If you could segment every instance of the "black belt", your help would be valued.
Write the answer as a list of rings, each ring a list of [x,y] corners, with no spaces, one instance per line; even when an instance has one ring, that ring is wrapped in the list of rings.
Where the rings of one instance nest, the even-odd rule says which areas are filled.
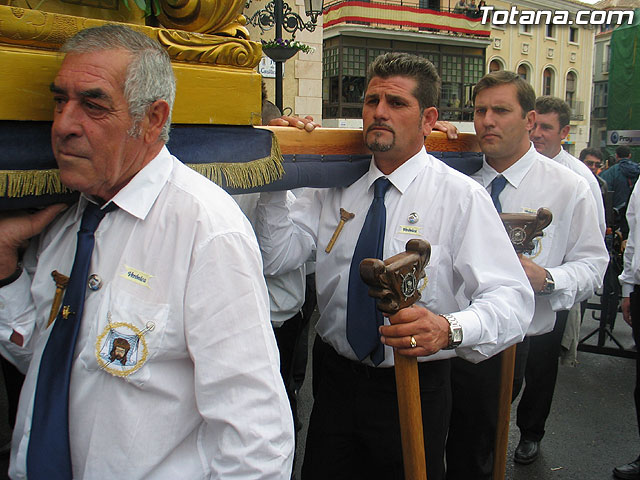
[[[323,356],[323,361],[333,365],[341,369],[347,369],[357,375],[374,379],[388,379],[390,380],[395,378],[395,370],[393,366],[387,367],[376,367],[370,366],[358,361],[351,360],[341,355],[332,347],[327,343],[323,341],[318,337],[318,341],[322,342]],[[418,362],[418,370],[434,368],[440,367],[443,362],[448,362],[448,360],[438,360],[426,362]]]

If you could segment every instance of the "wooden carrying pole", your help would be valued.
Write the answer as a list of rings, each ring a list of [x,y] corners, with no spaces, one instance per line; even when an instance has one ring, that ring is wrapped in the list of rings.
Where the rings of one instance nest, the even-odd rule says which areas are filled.
[[[351,155],[371,153],[363,143],[362,130],[333,128],[318,128],[312,132],[290,127],[270,127],[256,127],[270,130],[277,136],[282,154],[312,154],[325,155],[340,154]],[[434,131],[426,138],[425,145],[427,151],[452,151],[465,152],[480,151],[475,135],[460,133],[457,140],[448,140],[444,133]]]
[[[494,453],[493,480],[502,480],[505,478],[506,466],[506,460],[512,398],[514,371],[516,352],[516,344],[501,352],[500,386],[498,400],[498,422],[496,430]]]

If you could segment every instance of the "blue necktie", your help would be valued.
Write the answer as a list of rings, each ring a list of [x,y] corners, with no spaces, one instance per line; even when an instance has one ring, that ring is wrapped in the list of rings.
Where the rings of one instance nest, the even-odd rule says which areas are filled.
[[[387,178],[381,177],[374,182],[374,198],[371,204],[355,248],[350,269],[348,289],[347,318],[347,339],[360,361],[370,355],[374,365],[379,365],[384,359],[384,347],[379,338],[378,327],[383,324],[383,317],[376,307],[375,300],[368,295],[368,286],[362,281],[359,271],[359,265],[364,258],[375,258],[382,259],[385,233],[386,217],[386,211],[384,203],[384,196],[391,183]]]
[[[68,422],[68,399],[71,369],[76,341],[81,323],[91,256],[95,244],[94,232],[107,211],[114,209],[115,205],[111,204],[103,210],[96,204],[89,202],[84,212],[79,230],[75,257],[63,304],[54,324],[41,358],[36,389],[27,459],[27,473],[30,480],[72,479]]]
[[[502,213],[502,209],[501,204],[499,198],[500,193],[502,192],[505,187],[507,182],[506,178],[501,175],[497,175],[491,183],[491,197],[493,201],[495,207],[498,213]]]

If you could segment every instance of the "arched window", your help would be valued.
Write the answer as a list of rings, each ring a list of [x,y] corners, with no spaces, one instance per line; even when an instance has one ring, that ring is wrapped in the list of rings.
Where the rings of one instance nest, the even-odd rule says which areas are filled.
[[[517,73],[521,78],[530,83],[530,70],[526,64],[520,64],[517,69]]]
[[[489,72],[499,71],[504,69],[503,65],[502,64],[499,60],[495,59],[492,59],[489,65]]]
[[[554,75],[552,68],[546,67],[543,73],[543,95],[553,95]]]
[[[577,75],[571,71],[567,73],[566,82],[566,90],[565,99],[568,104],[572,107],[574,106],[576,89],[577,81]]]

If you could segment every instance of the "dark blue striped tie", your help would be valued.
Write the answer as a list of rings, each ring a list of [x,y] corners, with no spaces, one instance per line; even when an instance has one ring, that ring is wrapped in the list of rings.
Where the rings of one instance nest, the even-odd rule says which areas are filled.
[[[27,473],[30,480],[72,479],[72,470],[70,454],[68,411],[68,400],[71,368],[76,341],[81,323],[91,257],[95,242],[94,233],[105,214],[116,207],[112,204],[102,210],[96,204],[89,202],[84,212],[79,230],[75,257],[62,308],[57,317],[42,355],[36,388],[27,458]]]
[[[358,358],[362,360],[369,355],[376,366],[384,360],[384,347],[379,338],[378,327],[383,324],[383,317],[376,307],[375,300],[368,295],[368,287],[360,277],[359,266],[363,258],[375,258],[382,259],[384,243],[386,219],[386,211],[384,203],[384,196],[391,183],[387,178],[381,177],[374,182],[374,198],[371,204],[357,242],[351,264],[348,287],[347,320],[347,338]]]
[[[501,204],[499,198],[500,193],[502,192],[506,185],[507,181],[505,177],[498,175],[491,183],[491,197],[493,201],[495,207],[498,213],[502,213],[502,209]]]

